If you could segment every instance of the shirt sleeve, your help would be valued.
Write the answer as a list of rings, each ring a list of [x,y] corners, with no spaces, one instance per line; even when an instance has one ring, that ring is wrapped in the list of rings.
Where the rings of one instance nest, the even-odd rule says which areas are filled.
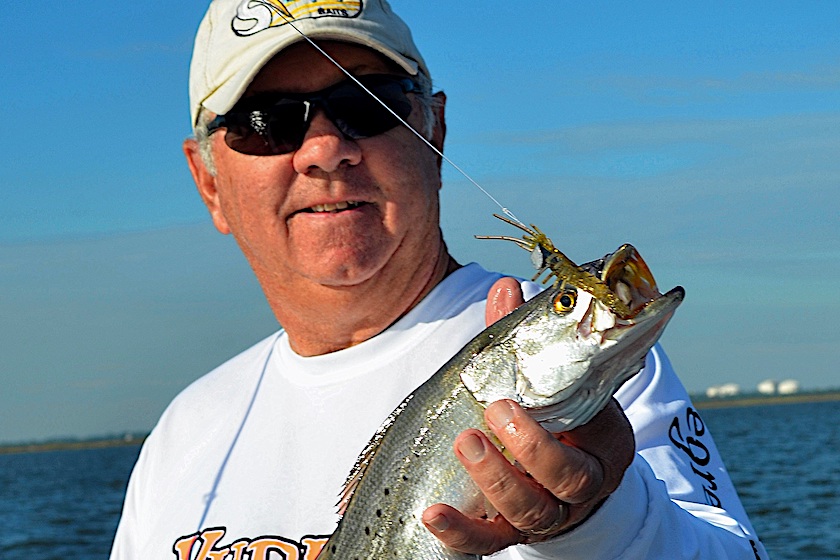
[[[505,552],[515,560],[573,559],[768,560],[768,555],[755,534],[722,461],[712,438],[699,413],[694,407],[661,348],[658,344],[649,352],[644,369],[622,387],[616,395],[633,427],[636,439],[637,455],[618,488],[587,521],[572,531],[544,543],[517,546]]]
[[[149,440],[146,440],[130,477],[123,506],[122,512],[110,553],[110,560],[128,560],[138,557],[139,543],[141,539],[139,534],[143,532],[142,517],[138,514],[142,507],[144,494],[140,489],[144,484],[148,461]]]

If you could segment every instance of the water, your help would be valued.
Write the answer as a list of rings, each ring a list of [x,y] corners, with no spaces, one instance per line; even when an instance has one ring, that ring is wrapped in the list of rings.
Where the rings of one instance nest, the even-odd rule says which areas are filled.
[[[46,560],[74,558],[107,559],[119,517],[128,477],[139,452],[138,446],[96,449],[0,455],[0,559],[7,560],[38,558]]]
[[[840,558],[840,402],[825,402],[708,410],[701,412],[712,433],[755,529],[773,560],[819,560]]]
[[[825,560],[840,557],[840,402],[704,410],[702,414],[713,434],[752,521],[773,560]],[[113,448],[6,455],[0,455],[0,558],[4,560],[36,558],[45,560],[71,558],[106,559],[118,520],[126,482],[139,449],[135,446]]]

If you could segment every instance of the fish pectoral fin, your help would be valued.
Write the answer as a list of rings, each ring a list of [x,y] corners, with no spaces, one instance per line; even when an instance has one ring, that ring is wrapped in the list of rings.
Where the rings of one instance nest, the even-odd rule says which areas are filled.
[[[337,506],[339,515],[343,517],[352,498],[357,488],[365,473],[366,469],[377,449],[381,440],[381,436],[384,431],[381,427],[368,443],[357,459],[355,464],[343,486]]]
[[[351,470],[340,494],[337,506],[339,515],[343,517],[353,496],[384,437],[386,432],[394,423],[399,415],[406,407],[413,397],[413,393],[404,399],[402,403],[389,415],[376,431],[357,458],[354,466]]]

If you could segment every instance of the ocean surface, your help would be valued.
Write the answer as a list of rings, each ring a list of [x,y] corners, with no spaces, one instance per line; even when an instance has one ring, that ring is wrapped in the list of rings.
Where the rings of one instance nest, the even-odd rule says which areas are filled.
[[[755,528],[773,560],[820,560],[840,558],[840,402],[827,402],[702,410],[702,416],[712,432]],[[0,560],[26,559],[107,558],[120,513],[126,483],[139,449],[136,445],[110,448],[0,455]]]

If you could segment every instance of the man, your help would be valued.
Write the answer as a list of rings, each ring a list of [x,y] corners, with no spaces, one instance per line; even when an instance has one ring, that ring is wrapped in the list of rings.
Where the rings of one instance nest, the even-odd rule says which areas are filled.
[[[485,271],[475,264],[462,267],[448,254],[439,226],[440,158],[413,133],[379,109],[340,69],[350,71],[440,150],[445,136],[444,95],[430,93],[430,74],[406,27],[383,0],[330,1],[214,0],[198,31],[190,76],[191,111],[197,138],[185,141],[184,150],[200,194],[219,232],[233,234],[255,273],[283,329],[194,383],[171,404],[145,445],[131,479],[111,558],[313,558],[336,525],[336,496],[359,451],[389,412],[483,327],[531,297],[538,288]],[[484,556],[502,550],[502,558],[765,558],[709,436],[659,348],[648,356],[645,369],[617,394],[624,411],[614,402],[590,422],[558,439],[541,428],[515,404],[504,400],[487,407],[487,423],[528,474],[513,466],[480,431],[468,430],[455,441],[455,452],[499,514],[489,519],[471,518],[441,503],[422,512],[422,521],[447,547]],[[318,49],[302,38],[301,32],[317,42]]]

